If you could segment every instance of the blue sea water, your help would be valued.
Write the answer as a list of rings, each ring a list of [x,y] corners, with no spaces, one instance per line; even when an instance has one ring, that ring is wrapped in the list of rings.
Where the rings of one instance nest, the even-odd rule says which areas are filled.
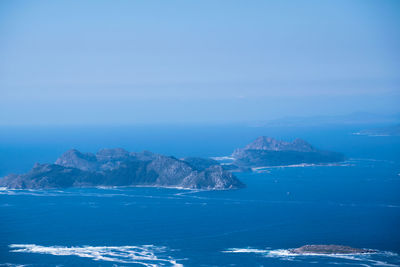
[[[359,136],[350,134],[360,129],[353,126],[306,127],[286,128],[249,127],[237,126],[203,126],[71,127],[17,127],[0,129],[0,177],[11,172],[21,173],[30,169],[35,162],[52,162],[65,150],[73,147],[85,151],[93,152],[104,147],[122,147],[132,151],[148,150],[174,156],[224,156],[262,134],[287,140],[297,137],[304,138],[319,148],[345,153],[349,160],[338,166],[319,166],[271,168],[262,173],[237,173],[238,178],[247,185],[246,189],[223,191],[197,191],[156,188],[102,188],[55,190],[0,190],[0,266],[242,266],[321,266],[344,265],[367,266],[400,266],[400,138]],[[378,250],[376,254],[358,255],[301,256],[288,253],[287,249],[298,247],[307,244],[338,244]]]

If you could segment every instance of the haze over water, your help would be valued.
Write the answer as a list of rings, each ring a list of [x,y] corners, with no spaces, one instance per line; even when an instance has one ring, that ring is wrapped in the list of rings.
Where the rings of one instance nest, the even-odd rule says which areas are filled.
[[[147,1],[143,2],[115,1],[36,1],[31,3],[5,0],[0,5],[0,124],[7,125],[122,124],[255,122],[291,116],[339,115],[357,112],[390,114],[399,112],[399,59],[400,34],[399,1],[317,1],[309,0],[292,2],[272,1],[202,1],[197,3],[182,1]]]

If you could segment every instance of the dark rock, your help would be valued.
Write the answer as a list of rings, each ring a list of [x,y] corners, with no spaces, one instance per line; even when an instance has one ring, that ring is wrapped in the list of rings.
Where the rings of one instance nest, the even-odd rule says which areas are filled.
[[[222,165],[221,165],[224,170],[232,172],[252,172],[252,169],[250,167],[234,165],[235,164],[224,164]]]
[[[97,159],[95,155],[91,153],[82,153],[75,149],[71,149],[71,150],[66,151],[63,155],[56,160],[55,164],[60,165],[67,167],[72,167],[87,171],[93,171],[97,169],[97,165],[98,165]]]
[[[348,246],[336,245],[306,245],[298,248],[292,249],[291,248],[290,252],[298,254],[356,254],[373,253],[377,251],[368,249],[353,248]]]
[[[212,166],[216,165],[220,165],[221,164],[217,161],[213,159],[207,158],[189,157],[181,159],[186,162],[194,168],[198,170],[203,170]]]
[[[98,174],[80,170],[75,168],[65,167],[55,164],[35,164],[34,168],[26,174],[19,175],[11,174],[1,179],[0,180],[0,185],[12,189],[39,189],[62,188],[81,186],[89,186],[96,182],[100,182],[102,176]]]

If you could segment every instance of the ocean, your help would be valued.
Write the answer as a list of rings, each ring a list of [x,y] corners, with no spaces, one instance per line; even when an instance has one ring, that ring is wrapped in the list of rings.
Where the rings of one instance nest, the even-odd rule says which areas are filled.
[[[220,191],[203,191],[157,188],[74,188],[63,190],[0,190],[0,266],[330,266],[334,265],[375,266],[400,266],[400,137],[352,135],[357,131],[374,125],[338,125],[303,127],[253,127],[241,125],[194,126],[142,125],[141,126],[1,127],[0,132],[0,176],[28,171],[35,162],[53,162],[67,149],[74,148],[87,152],[94,152],[102,148],[121,147],[131,151],[147,150],[177,157],[191,156],[212,157],[229,155],[236,148],[241,147],[261,135],[287,140],[302,137],[318,148],[345,153],[347,162],[331,166],[297,166],[269,168],[259,173],[236,173],[237,177],[247,185],[245,189]],[[377,250],[377,253],[358,255],[293,255],[287,250],[308,244],[335,244]]]

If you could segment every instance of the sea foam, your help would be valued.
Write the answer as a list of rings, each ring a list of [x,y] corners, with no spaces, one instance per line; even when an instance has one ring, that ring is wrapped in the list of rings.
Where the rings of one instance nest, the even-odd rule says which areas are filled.
[[[400,265],[396,264],[399,262],[399,255],[395,253],[391,252],[383,251],[379,251],[371,253],[365,253],[343,254],[327,254],[307,253],[301,254],[295,253],[290,249],[260,249],[248,247],[246,248],[230,248],[221,252],[226,253],[243,253],[254,254],[269,258],[276,258],[282,260],[287,260],[291,261],[295,259],[302,260],[306,260],[310,258],[314,259],[319,257],[340,259],[345,260],[352,261],[356,261],[367,265],[370,264],[377,266],[388,266],[395,267]],[[373,257],[379,257],[379,259]],[[393,260],[396,263],[392,263]],[[384,259],[389,261],[382,260]]]
[[[9,246],[11,248],[11,252],[18,253],[31,253],[46,254],[60,256],[76,256],[85,258],[89,258],[96,261],[102,261],[115,262],[129,264],[139,264],[147,267],[166,266],[171,266],[180,267],[184,265],[177,263],[177,260],[167,255],[166,256],[167,248],[153,245],[131,246],[74,246],[70,247],[62,246],[43,246],[32,244],[13,244]]]

